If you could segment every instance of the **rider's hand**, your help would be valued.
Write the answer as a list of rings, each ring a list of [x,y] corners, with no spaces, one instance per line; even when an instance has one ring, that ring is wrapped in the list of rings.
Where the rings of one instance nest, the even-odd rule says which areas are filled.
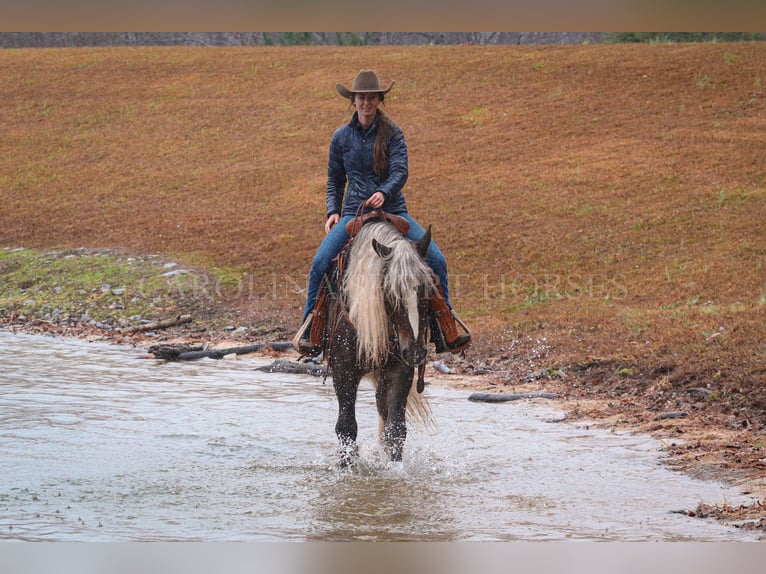
[[[325,224],[325,230],[326,234],[330,232],[330,231],[338,222],[340,218],[339,214],[331,214],[328,218]]]
[[[365,205],[375,208],[380,208],[384,204],[385,198],[382,192],[376,191],[370,198],[366,200]]]

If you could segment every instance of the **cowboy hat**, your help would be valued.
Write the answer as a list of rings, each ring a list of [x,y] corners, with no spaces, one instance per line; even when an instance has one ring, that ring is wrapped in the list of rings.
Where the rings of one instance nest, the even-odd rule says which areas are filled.
[[[356,76],[352,83],[351,90],[339,83],[335,85],[339,94],[345,98],[351,98],[356,93],[380,93],[385,94],[394,87],[396,81],[392,81],[387,89],[383,89],[380,84],[380,80],[373,70],[361,70]]]

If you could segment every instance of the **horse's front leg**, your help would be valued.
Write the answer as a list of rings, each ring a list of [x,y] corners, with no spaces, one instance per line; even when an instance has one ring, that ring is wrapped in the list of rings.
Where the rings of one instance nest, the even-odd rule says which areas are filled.
[[[380,376],[376,393],[376,400],[379,416],[381,417],[383,429],[382,438],[392,461],[402,461],[404,443],[407,435],[406,420],[406,407],[409,393],[412,383],[414,372],[413,368],[400,363],[395,363],[382,370]]]
[[[355,413],[355,406],[360,378],[341,376],[334,379],[334,386],[338,403],[338,417],[335,427],[335,431],[339,441],[340,463],[343,468],[352,466],[357,456],[358,450],[356,442],[358,429]]]

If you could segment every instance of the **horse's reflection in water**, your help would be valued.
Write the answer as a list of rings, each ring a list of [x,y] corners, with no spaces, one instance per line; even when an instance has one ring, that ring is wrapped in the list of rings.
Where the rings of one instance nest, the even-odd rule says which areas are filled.
[[[365,453],[356,464],[353,472],[328,470],[319,492],[309,506],[310,517],[305,524],[306,538],[311,541],[335,542],[344,541],[443,541],[458,540],[464,535],[454,513],[454,508],[449,502],[442,485],[430,482],[434,473],[417,460],[408,459],[403,463],[383,463],[379,460],[373,462]],[[326,571],[336,573],[345,569],[336,569]],[[320,572],[316,567],[312,572]]]
[[[431,229],[415,244],[387,221],[366,224],[354,239],[337,297],[332,301],[328,314],[328,362],[332,373],[339,409],[335,430],[340,442],[341,464],[347,466],[354,463],[357,452],[357,425],[355,411],[357,393],[361,377],[368,375],[376,390],[376,401],[379,418],[379,434],[392,460],[400,462],[407,433],[406,412],[427,417],[427,405],[413,384],[415,369],[424,363],[427,354],[428,304],[434,288],[434,275],[424,260],[431,238]]]

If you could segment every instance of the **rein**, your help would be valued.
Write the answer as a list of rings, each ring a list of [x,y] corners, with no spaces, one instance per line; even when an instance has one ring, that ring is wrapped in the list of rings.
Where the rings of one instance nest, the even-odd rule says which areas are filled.
[[[426,361],[424,360],[418,365],[417,372],[417,378],[416,389],[418,393],[423,393],[425,386],[425,373]],[[428,339],[428,333],[429,329],[427,320],[424,330],[423,328],[422,340],[419,340],[419,343],[425,347],[425,343]]]

